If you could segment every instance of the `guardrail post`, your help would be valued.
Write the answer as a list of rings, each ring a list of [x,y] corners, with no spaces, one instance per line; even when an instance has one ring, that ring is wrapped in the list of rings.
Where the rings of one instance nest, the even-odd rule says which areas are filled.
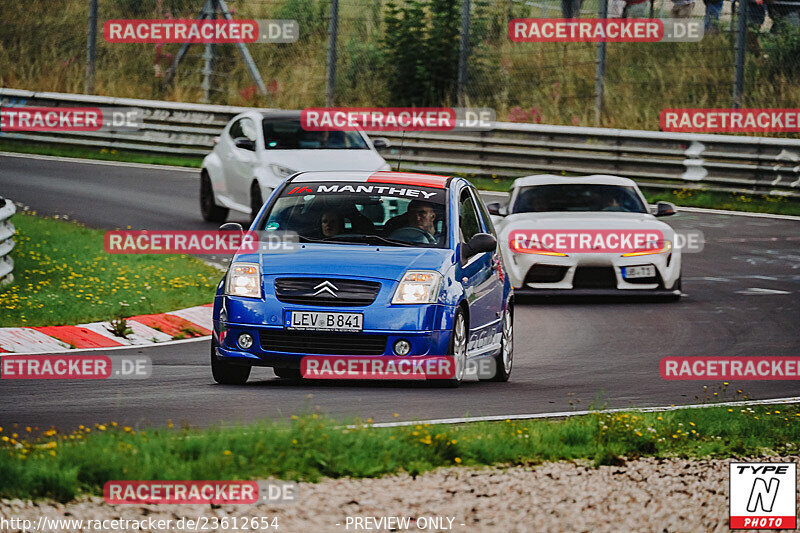
[[[13,282],[13,271],[14,263],[10,255],[15,245],[13,238],[16,230],[13,224],[9,219],[16,211],[15,205],[9,200],[0,197],[0,285],[4,285]]]
[[[604,107],[604,89],[605,77],[606,55],[606,43],[603,41],[598,42],[596,65],[595,90],[595,125],[598,126],[601,124],[601,120]],[[599,19],[606,19],[608,12],[608,0],[600,0],[599,5]]]
[[[465,89],[467,81],[467,73],[469,50],[470,16],[470,0],[461,0],[461,27],[458,68],[457,77],[457,102],[460,107],[466,106]]]
[[[204,61],[202,89],[203,89],[203,97],[202,102],[207,104],[210,100],[210,96],[212,84],[211,76],[213,75],[215,50],[215,45],[211,43],[206,43],[203,57]],[[204,7],[204,10],[207,6],[211,10],[206,13],[208,20],[215,20],[217,17],[217,6],[216,2],[211,2],[211,6],[207,3]]]
[[[335,85],[336,73],[337,51],[338,27],[338,0],[330,0],[329,29],[329,40],[327,62],[327,68],[326,103],[326,107],[333,107],[335,100]]]
[[[89,5],[88,39],[87,44],[87,60],[85,80],[85,94],[94,94],[96,62],[96,42],[97,26],[98,4],[97,0],[90,0]]]
[[[733,92],[733,107],[737,109],[741,108],[743,104],[744,72],[744,68],[746,47],[747,21],[747,2],[743,0],[739,0],[738,5],[737,35],[736,38],[734,83]]]

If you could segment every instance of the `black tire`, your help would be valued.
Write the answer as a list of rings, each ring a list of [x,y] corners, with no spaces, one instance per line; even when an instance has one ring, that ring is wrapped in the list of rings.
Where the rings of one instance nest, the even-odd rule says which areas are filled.
[[[468,326],[463,309],[459,309],[454,318],[452,332],[447,355],[453,358],[455,369],[455,374],[453,378],[447,379],[435,379],[436,383],[442,387],[455,388],[461,386],[466,369],[466,353],[468,333]],[[463,358],[461,353],[456,354],[456,351],[463,352]]]
[[[260,210],[263,205],[262,195],[260,187],[256,181],[251,185],[250,198],[251,213],[250,218],[251,222],[254,221]]]
[[[480,381],[506,382],[509,380],[513,364],[513,304],[509,304],[506,311],[503,316],[503,330],[501,340],[501,350],[494,356],[495,366],[495,373],[493,377],[482,379]]]
[[[229,213],[229,209],[217,205],[215,201],[212,185],[210,179],[204,171],[201,175],[200,194],[200,206],[203,219],[210,222],[223,223],[227,218]]]
[[[273,368],[274,372],[278,378],[291,380],[298,381],[302,379],[302,375],[300,369],[288,368]]]
[[[211,365],[213,378],[218,384],[233,385],[242,385],[246,383],[249,377],[251,370],[251,366],[236,365],[218,360],[216,356],[216,344],[212,339],[211,348]]]

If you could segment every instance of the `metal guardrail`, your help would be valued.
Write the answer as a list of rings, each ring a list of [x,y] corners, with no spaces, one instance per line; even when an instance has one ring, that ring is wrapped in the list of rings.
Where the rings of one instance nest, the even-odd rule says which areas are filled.
[[[15,245],[13,238],[16,230],[9,218],[16,213],[16,207],[12,201],[0,197],[0,285],[2,285],[13,282],[13,272],[14,262],[10,255]]]
[[[393,146],[381,154],[393,165],[399,161],[402,168],[408,170],[451,173],[460,172],[475,175],[508,178],[540,173],[614,174],[634,179],[642,186],[658,188],[691,188],[800,198],[800,140],[796,139],[664,132],[510,123],[497,123],[494,130],[479,132],[370,132],[392,139]],[[192,104],[60,93],[35,92],[0,88],[0,106],[70,106],[137,107],[144,111],[144,128],[136,132],[0,133],[0,138],[183,155],[206,155],[213,146],[213,138],[234,115],[250,108],[214,105]]]

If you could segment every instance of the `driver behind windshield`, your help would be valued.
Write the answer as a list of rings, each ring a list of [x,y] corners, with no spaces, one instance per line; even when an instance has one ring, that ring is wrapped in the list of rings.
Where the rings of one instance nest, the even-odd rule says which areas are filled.
[[[391,232],[389,238],[400,240],[411,243],[426,244],[437,244],[438,240],[436,236],[436,214],[435,205],[429,202],[415,199],[410,202],[408,206],[405,214],[402,218],[405,225]]]
[[[433,205],[427,202],[419,200],[412,200],[409,204],[407,211],[409,219],[409,225],[427,232],[433,236],[436,232],[435,223],[436,215],[435,210]]]

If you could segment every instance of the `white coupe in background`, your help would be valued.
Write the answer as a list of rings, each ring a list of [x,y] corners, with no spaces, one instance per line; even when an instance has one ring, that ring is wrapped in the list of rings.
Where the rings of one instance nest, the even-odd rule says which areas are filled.
[[[200,201],[201,213],[205,220],[220,223],[225,221],[231,209],[254,217],[275,188],[286,178],[299,171],[334,170],[372,171],[389,170],[389,165],[376,151],[390,146],[388,140],[381,138],[371,139],[361,131],[307,131],[302,129],[299,111],[266,112],[253,110],[237,115],[226,126],[220,136],[215,139],[215,148],[203,160],[201,172]]]
[[[487,205],[496,226],[505,268],[515,290],[525,294],[632,294],[660,294],[677,301],[681,294],[681,250],[676,246],[674,229],[656,218],[675,214],[675,205],[660,201],[651,214],[648,204],[634,181],[621,177],[602,175],[571,177],[548,175],[536,175],[516,179],[512,185],[508,206],[493,202]],[[586,251],[582,248],[565,248],[523,245],[511,240],[536,232],[539,236],[553,232],[597,233],[607,230],[620,234],[625,232],[659,236],[657,241],[649,241],[646,246],[623,253]]]

